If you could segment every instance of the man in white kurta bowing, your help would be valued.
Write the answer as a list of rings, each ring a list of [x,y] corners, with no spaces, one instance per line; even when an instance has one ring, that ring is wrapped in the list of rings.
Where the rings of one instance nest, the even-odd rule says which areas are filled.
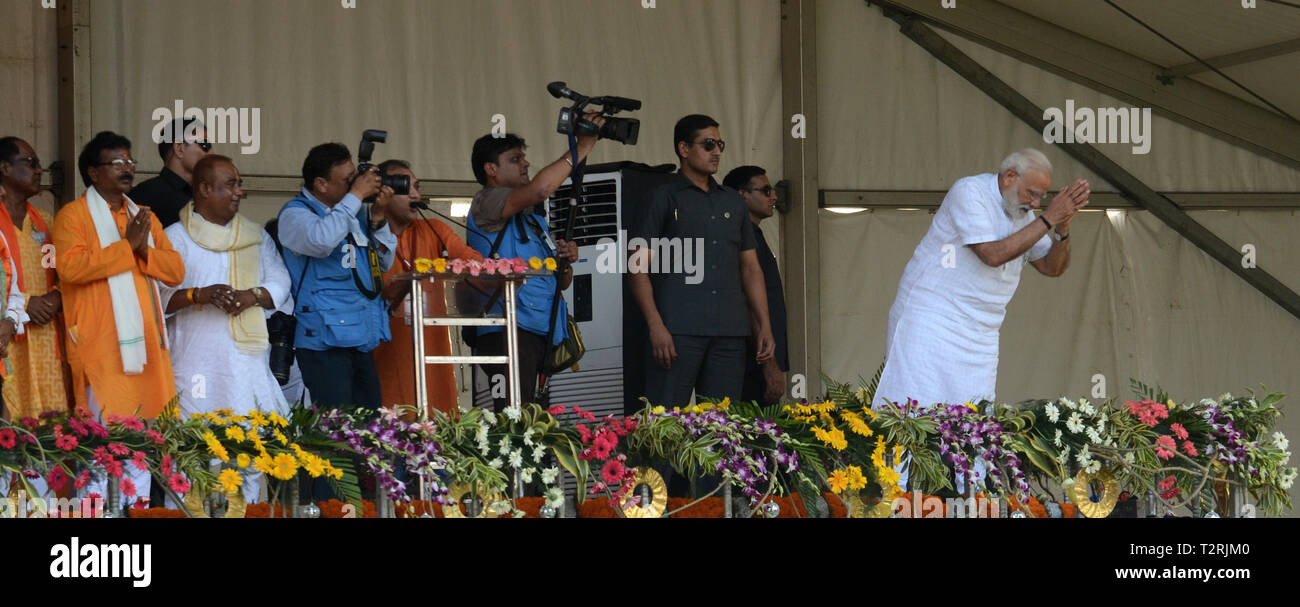
[[[288,407],[280,387],[270,369],[265,317],[289,297],[290,278],[270,236],[257,224],[237,213],[243,196],[239,172],[228,157],[210,155],[194,166],[194,201],[180,210],[180,220],[165,230],[187,268],[185,279],[178,287],[164,290],[163,299],[168,302],[168,333],[172,346],[173,367],[183,415],[229,409],[239,416],[256,409],[286,414]],[[250,503],[256,501],[259,488],[257,475],[245,470],[244,494]]]
[[[920,407],[994,399],[999,351],[999,333],[1008,303],[1016,291],[1026,259],[1042,274],[1053,277],[1063,274],[1069,262],[1069,225],[1075,214],[1088,204],[1090,190],[1086,181],[1078,180],[1058,193],[1041,216],[1032,213],[1046,197],[1052,174],[1050,161],[1038,150],[1026,149],[1006,157],[999,172],[962,178],[949,190],[929,229],[905,269],[889,317],[886,364],[874,398],[877,408],[887,400],[903,405],[910,399],[918,401]]]

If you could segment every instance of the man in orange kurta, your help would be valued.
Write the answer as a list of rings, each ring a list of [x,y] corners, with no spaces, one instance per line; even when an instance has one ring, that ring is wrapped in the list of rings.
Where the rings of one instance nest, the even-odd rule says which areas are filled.
[[[166,338],[160,301],[154,279],[173,287],[184,279],[184,268],[180,255],[174,251],[161,225],[146,206],[134,211],[128,196],[134,177],[134,163],[130,155],[130,142],[121,136],[102,132],[89,142],[78,161],[84,183],[95,190],[64,206],[57,215],[53,229],[57,271],[62,284],[64,309],[67,326],[66,343],[77,405],[96,410],[88,401],[88,387],[102,415],[128,415],[137,413],[146,418],[154,418],[177,393]],[[129,374],[124,368],[108,278],[130,271],[143,322],[145,360],[141,372]],[[120,239],[106,246],[101,246],[88,201],[101,198],[111,213]]]
[[[388,211],[391,230],[399,236],[395,263],[385,275],[386,286],[383,295],[389,303],[392,340],[376,347],[374,355],[381,386],[383,406],[404,405],[415,406],[415,365],[413,357],[413,339],[409,308],[410,281],[394,280],[395,275],[413,271],[415,259],[421,258],[433,259],[444,257],[482,260],[481,254],[471,248],[446,224],[435,219],[422,219],[410,204],[421,201],[417,180],[408,164],[403,161],[390,160],[380,165],[382,174],[408,176],[412,185],[408,196],[395,195]],[[426,367],[426,384],[431,414],[434,408],[449,413],[457,408],[458,392],[453,365],[438,364]],[[452,355],[450,335],[447,327],[424,327],[425,354],[429,356]],[[443,286],[426,279],[422,283],[426,317],[443,315],[447,312]]]
[[[3,202],[0,206],[0,233],[8,245],[19,289],[26,297],[25,310],[29,317],[24,334],[15,338],[8,348],[9,361],[13,368],[3,385],[3,395],[11,418],[36,417],[47,411],[62,412],[69,410],[69,394],[64,382],[67,378],[62,342],[62,300],[54,268],[43,260],[52,259],[51,228],[54,219],[48,213],[32,204],[31,200],[40,194],[40,183],[43,170],[40,159],[29,143],[15,137],[0,138],[0,179],[4,192]],[[0,325],[1,340],[4,326]]]

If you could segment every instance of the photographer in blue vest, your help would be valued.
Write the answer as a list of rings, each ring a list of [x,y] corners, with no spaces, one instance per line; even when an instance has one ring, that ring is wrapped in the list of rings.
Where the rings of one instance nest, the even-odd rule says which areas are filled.
[[[300,194],[284,206],[279,215],[278,228],[285,263],[291,276],[296,324],[294,347],[304,383],[317,405],[328,408],[364,408],[375,410],[381,405],[380,386],[372,352],[380,342],[391,338],[382,291],[382,275],[394,262],[397,239],[387,224],[386,210],[394,191],[382,185],[377,168],[358,175],[348,148],[340,143],[325,143],[312,148],[302,166],[304,186]],[[373,196],[373,204],[362,203]]]
[[[572,172],[572,161],[569,153],[542,169],[535,178],[530,178],[524,140],[513,133],[499,137],[486,135],[475,141],[471,157],[472,169],[477,180],[483,187],[474,197],[467,220],[467,243],[485,257],[540,259],[551,257],[576,261],[579,255],[576,243],[551,238],[542,204]],[[528,279],[517,293],[519,379],[522,403],[536,402],[537,379],[552,348],[566,340],[566,303],[561,297],[555,311],[557,280],[560,290],[568,287],[573,278],[572,267],[568,267],[555,275]],[[473,348],[474,355],[504,355],[507,351],[504,330],[499,327],[479,327]],[[578,163],[584,161],[597,140],[597,136],[578,136],[577,142]],[[492,385],[505,381],[506,365],[482,365]],[[493,408],[499,412],[505,408],[507,400],[496,396]],[[599,126],[605,123],[596,113],[584,117]],[[503,314],[499,299],[492,313]]]

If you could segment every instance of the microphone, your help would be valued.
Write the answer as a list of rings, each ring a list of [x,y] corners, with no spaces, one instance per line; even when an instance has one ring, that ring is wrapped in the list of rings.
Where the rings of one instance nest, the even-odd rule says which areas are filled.
[[[559,81],[548,84],[547,89],[550,94],[556,98],[567,98],[577,102],[583,102],[587,100],[586,97],[568,88],[565,82]]]

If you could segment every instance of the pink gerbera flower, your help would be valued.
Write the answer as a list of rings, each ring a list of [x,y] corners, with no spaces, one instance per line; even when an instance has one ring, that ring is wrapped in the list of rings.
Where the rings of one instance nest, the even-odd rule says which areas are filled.
[[[128,478],[122,478],[119,482],[119,486],[123,495],[127,497],[131,497],[135,496],[137,490],[133,482]]]
[[[169,484],[171,489],[178,494],[187,494],[191,488],[190,484],[183,475],[178,473],[173,475],[169,479]]]
[[[76,448],[79,444],[77,439],[74,435],[68,434],[56,438],[55,445],[58,448],[66,451],[70,451]]]
[[[1171,424],[1171,429],[1179,440],[1183,440],[1187,439],[1189,435],[1187,431],[1180,423],[1176,423]]]
[[[1172,459],[1176,454],[1177,445],[1172,437],[1165,435],[1157,438],[1155,445],[1155,450],[1158,457],[1167,460]]]
[[[1189,455],[1195,457],[1199,455],[1198,451],[1195,447],[1191,441],[1184,441],[1182,446],[1184,451]]]

